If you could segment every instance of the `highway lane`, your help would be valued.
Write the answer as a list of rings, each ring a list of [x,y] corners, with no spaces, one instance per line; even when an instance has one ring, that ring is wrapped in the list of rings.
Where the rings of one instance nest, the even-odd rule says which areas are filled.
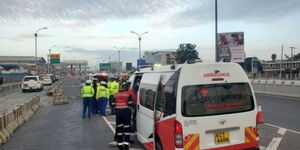
[[[111,120],[107,122],[103,118],[98,115],[94,115],[91,119],[81,119],[82,105],[82,99],[80,96],[80,85],[77,78],[70,78],[63,83],[62,88],[69,101],[69,104],[61,105],[51,105],[51,99],[46,96],[42,97],[44,106],[39,109],[36,114],[34,114],[30,121],[23,125],[8,142],[0,147],[0,150],[76,150],[97,150],[101,149],[105,150],[110,149],[118,149],[115,147],[109,147],[108,143],[112,141],[114,134],[107,123],[112,124],[114,127],[114,116],[108,116]],[[142,149],[142,146],[137,142],[133,145],[134,149]]]
[[[294,98],[276,96],[260,94],[256,94],[256,96],[258,103],[262,105],[262,109],[264,116],[264,122],[279,126],[300,132],[300,99]]]
[[[22,89],[21,88],[15,89],[13,89],[11,93],[5,95],[0,97],[0,104],[1,102],[0,108],[0,112],[4,110],[5,109],[11,109],[15,106],[21,105],[26,101],[30,99],[35,96],[41,96],[46,94],[48,87],[49,86],[45,86],[43,91],[35,92],[30,92],[22,93]]]

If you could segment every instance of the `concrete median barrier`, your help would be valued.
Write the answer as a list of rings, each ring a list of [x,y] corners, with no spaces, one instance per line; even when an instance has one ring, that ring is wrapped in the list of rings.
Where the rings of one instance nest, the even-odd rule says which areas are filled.
[[[0,145],[6,143],[9,138],[14,134],[14,132],[26,122],[30,119],[30,118],[37,110],[41,106],[40,101],[40,97],[38,96],[36,96],[31,99],[27,101],[22,105],[17,107],[14,107],[13,110],[9,111],[5,110],[4,111],[3,113],[0,113]]]
[[[68,104],[68,100],[66,96],[65,96],[63,91],[61,89],[57,89],[54,91],[53,98],[53,104],[56,105],[64,104]]]
[[[295,97],[299,98],[300,96],[300,81],[280,80],[253,80],[251,81],[253,89],[257,93],[269,94],[281,96]]]

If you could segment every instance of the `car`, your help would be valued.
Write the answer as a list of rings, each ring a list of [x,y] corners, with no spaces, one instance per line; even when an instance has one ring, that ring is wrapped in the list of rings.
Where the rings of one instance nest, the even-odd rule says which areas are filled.
[[[49,77],[51,76],[44,76],[43,78],[42,76],[42,81],[43,85],[51,85],[53,83],[51,78]]]
[[[35,91],[42,91],[43,89],[43,84],[39,77],[40,76],[25,76],[22,81],[22,92]]]

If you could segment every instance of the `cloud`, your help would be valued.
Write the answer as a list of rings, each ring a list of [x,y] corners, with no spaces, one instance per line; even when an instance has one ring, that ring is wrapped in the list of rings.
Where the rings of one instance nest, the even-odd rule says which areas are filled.
[[[218,17],[219,21],[243,21],[249,23],[263,23],[276,21],[282,18],[292,14],[300,11],[300,0],[218,0]],[[213,0],[204,0],[202,1],[194,1],[183,5],[183,9],[172,17],[169,21],[171,26],[175,28],[194,26],[213,22],[215,18],[215,4]]]
[[[164,10],[164,8],[168,8],[173,2],[170,2],[173,0],[131,0],[127,1],[121,0],[33,0],[0,0],[0,21],[5,22],[7,21],[18,22],[18,20],[36,20],[40,19],[56,21],[60,24],[65,25],[71,25],[71,26],[75,24],[84,25],[99,21],[110,19],[124,19],[128,18],[141,17],[150,14],[154,14]]]
[[[132,38],[134,37],[130,36],[129,32],[128,34],[117,34],[113,35],[101,36],[86,36],[82,38],[93,39],[113,39],[111,40],[118,39],[127,39]]]
[[[0,22],[5,22],[20,23],[32,22],[36,20],[47,21],[53,22],[53,26],[79,27],[83,27],[104,22],[108,20],[129,19],[136,18],[147,19],[149,24],[155,27],[166,25],[174,28],[178,28],[201,25],[213,22],[214,20],[214,0],[148,0],[0,0]],[[291,14],[299,13],[300,1],[298,0],[218,0],[218,16],[220,21],[243,21],[249,23],[258,23],[272,22],[278,20]]]

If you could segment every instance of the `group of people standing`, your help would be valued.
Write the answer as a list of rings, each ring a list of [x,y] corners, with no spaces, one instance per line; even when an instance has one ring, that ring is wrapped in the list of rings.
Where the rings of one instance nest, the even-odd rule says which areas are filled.
[[[98,113],[103,116],[107,115],[106,114],[106,108],[108,101],[111,109],[111,115],[116,115],[116,132],[114,138],[114,142],[111,142],[117,144],[112,146],[118,146],[120,150],[128,150],[130,141],[130,132],[132,132],[132,120],[135,120],[133,114],[137,99],[136,94],[133,89],[129,89],[129,84],[124,81],[119,83],[117,82],[116,78],[111,78],[109,82],[101,81],[100,80],[100,84],[96,82],[93,83],[90,79],[86,81],[86,85],[82,87],[81,92],[83,99],[83,105],[82,118],[85,118],[86,114],[86,110],[88,109],[88,113],[87,115],[90,119],[92,113]]]
[[[98,80],[88,80],[86,81],[86,85],[82,87],[81,92],[81,94],[83,98],[83,105],[82,118],[86,118],[86,111],[87,113],[87,117],[90,118],[92,114],[99,114],[102,116],[106,116],[106,107],[108,102],[111,109],[111,115],[115,114],[113,107],[114,107],[112,104],[114,100],[114,96],[119,90],[119,84],[116,80],[116,78],[111,78],[110,81],[106,82],[107,81],[102,81],[98,82]]]

